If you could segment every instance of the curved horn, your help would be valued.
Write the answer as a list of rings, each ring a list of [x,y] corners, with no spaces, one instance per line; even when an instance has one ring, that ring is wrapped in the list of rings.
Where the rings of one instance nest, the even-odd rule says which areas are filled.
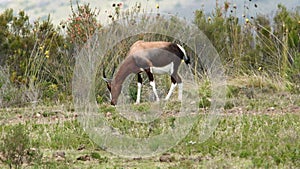
[[[103,67],[103,73],[102,71],[103,77],[103,78],[107,78],[105,71],[105,67]],[[115,64],[114,67],[113,67],[111,76],[113,76],[116,68]]]
[[[102,79],[106,82],[107,82],[108,84],[109,80],[106,75],[105,72],[105,67],[103,67],[103,72],[102,73],[103,75]]]
[[[102,79],[107,82],[109,82],[113,79],[107,78],[105,71],[105,67],[103,67],[103,73],[102,71],[103,76]],[[113,67],[111,76],[112,78],[115,71],[116,66],[114,64],[114,67]]]
[[[104,78],[106,78],[105,69],[103,66],[103,73],[102,71],[103,77]]]
[[[116,67],[115,64],[114,64],[112,72],[112,78],[115,72]]]

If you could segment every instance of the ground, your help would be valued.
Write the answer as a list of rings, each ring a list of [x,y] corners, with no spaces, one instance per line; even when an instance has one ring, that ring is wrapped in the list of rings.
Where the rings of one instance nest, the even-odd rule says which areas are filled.
[[[231,105],[221,113],[216,130],[209,139],[202,143],[198,139],[200,127],[195,125],[187,136],[179,143],[168,151],[160,155],[148,158],[121,158],[102,149],[92,141],[83,130],[77,119],[79,114],[74,111],[72,104],[61,104],[54,106],[31,106],[19,108],[9,108],[1,109],[0,116],[0,128],[2,132],[1,138],[5,138],[10,136],[16,125],[22,124],[29,137],[29,149],[33,151],[39,151],[43,155],[38,160],[29,162],[24,159],[21,166],[25,168],[100,168],[266,168],[296,168],[300,167],[300,100],[299,95],[286,92],[264,93],[260,91],[252,93],[250,98],[245,93],[242,97],[240,92],[238,97],[229,97],[228,101]],[[114,117],[113,109],[109,105],[105,104],[101,107],[108,107],[100,112]],[[0,152],[0,158],[3,160],[0,163],[1,168],[8,167],[4,152]],[[119,123],[112,123],[115,125],[125,125],[129,128],[136,125],[120,121]]]

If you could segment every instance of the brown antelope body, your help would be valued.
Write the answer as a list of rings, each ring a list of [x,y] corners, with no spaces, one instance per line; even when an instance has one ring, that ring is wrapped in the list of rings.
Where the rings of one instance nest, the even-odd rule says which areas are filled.
[[[136,41],[131,47],[126,57],[120,66],[115,76],[112,80],[107,80],[104,71],[103,73],[104,79],[107,83],[107,85],[111,95],[111,104],[116,105],[119,96],[122,88],[122,85],[127,76],[133,73],[138,75],[138,85],[137,98],[136,103],[140,103],[140,99],[142,83],[142,78],[140,74],[145,71],[148,77],[157,101],[160,100],[157,93],[153,74],[169,74],[171,77],[172,84],[168,93],[165,99],[168,100],[176,86],[178,85],[178,99],[181,100],[182,98],[182,82],[181,78],[178,74],[178,70],[179,66],[183,60],[186,64],[190,64],[190,60],[185,51],[184,48],[177,44],[169,42],[159,41],[152,42]]]

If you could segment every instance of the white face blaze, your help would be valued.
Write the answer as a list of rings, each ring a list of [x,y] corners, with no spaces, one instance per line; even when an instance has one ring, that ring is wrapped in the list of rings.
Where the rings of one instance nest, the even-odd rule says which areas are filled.
[[[160,74],[167,74],[172,75],[174,71],[174,64],[172,61],[171,63],[165,66],[161,67],[151,67],[150,70],[151,73]]]
[[[110,91],[109,94],[110,102],[112,99],[112,95]]]

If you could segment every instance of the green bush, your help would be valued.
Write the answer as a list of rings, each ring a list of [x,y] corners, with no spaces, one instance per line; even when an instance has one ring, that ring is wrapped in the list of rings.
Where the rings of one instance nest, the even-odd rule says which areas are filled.
[[[4,68],[0,66],[0,108],[4,107],[8,107],[18,105],[21,103],[22,103],[22,91],[17,88],[10,82],[9,72],[8,68]]]
[[[0,157],[0,160],[11,168],[14,166],[15,168],[19,168],[25,163],[29,164],[33,162],[33,163],[37,163],[41,162],[42,154],[38,149],[31,147],[30,141],[29,134],[24,125],[20,124],[19,124],[12,127],[10,132],[5,135],[0,143],[0,152],[2,152],[2,157]]]
[[[50,15],[46,20],[30,22],[29,16],[22,10],[15,15],[13,9],[8,9],[0,14],[0,66],[7,65],[11,89],[16,89],[1,97],[9,101],[22,97],[17,94],[29,91],[37,93],[35,100],[25,99],[21,99],[17,102],[48,101],[57,101],[63,99],[70,98],[71,94],[71,85],[73,69],[75,63],[74,52],[79,51],[87,40],[98,30],[102,28],[101,21],[97,20],[99,13],[98,8],[92,9],[89,4],[80,5],[78,2],[76,7],[71,6],[71,16],[64,21],[58,26],[53,25]],[[226,71],[229,76],[266,74],[270,77],[289,81],[288,90],[299,91],[298,81],[300,72],[300,56],[299,52],[300,42],[299,38],[300,26],[300,16],[299,7],[294,10],[288,10],[283,5],[279,5],[275,15],[271,21],[266,15],[259,15],[248,18],[248,11],[236,5],[225,2],[222,4],[218,2],[212,12],[208,14],[202,9],[196,10],[194,18],[194,22],[208,37],[219,53],[225,67]],[[125,39],[107,53],[106,59],[103,63],[113,62],[117,65],[123,60],[130,45],[136,40],[161,40],[174,41],[174,39],[162,35],[145,34],[132,37],[128,43]],[[107,17],[114,23],[117,18],[128,18],[141,12],[141,4],[137,4],[127,10],[123,10],[122,4],[113,4],[112,14]],[[101,89],[97,90],[98,101],[102,103],[105,99],[104,94],[104,83],[102,84]],[[243,17],[238,16],[237,13],[245,13]],[[207,99],[203,98],[203,103],[208,104]],[[5,83],[0,82],[1,89]],[[248,5],[254,5],[252,1]]]
[[[212,92],[210,88],[211,84],[207,79],[200,87],[199,90],[199,95],[200,99],[199,104],[199,108],[205,108],[210,107],[211,103],[211,96]]]
[[[233,75],[237,75],[259,73],[266,73],[272,76],[279,76],[285,78],[291,74],[287,74],[290,68],[294,70],[298,68],[299,63],[295,62],[299,59],[299,48],[300,44],[299,40],[300,24],[300,13],[298,8],[294,11],[288,11],[287,8],[280,4],[278,5],[278,9],[273,19],[275,24],[271,24],[272,22],[267,16],[259,15],[255,17],[247,18],[248,12],[250,11],[245,11],[245,8],[240,8],[235,5],[224,1],[224,4],[217,3],[214,11],[210,14],[205,13],[202,9],[195,12],[195,23],[208,37],[219,53],[228,74]],[[238,16],[237,13],[244,13],[243,17]],[[254,5],[253,2],[249,2],[250,5]]]

